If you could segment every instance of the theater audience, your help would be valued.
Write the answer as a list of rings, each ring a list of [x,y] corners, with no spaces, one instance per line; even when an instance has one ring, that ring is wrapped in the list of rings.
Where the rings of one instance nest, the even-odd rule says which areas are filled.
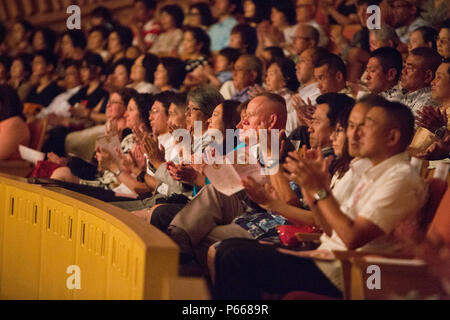
[[[161,57],[164,56],[177,56],[179,53],[180,47],[183,40],[183,33],[181,29],[183,22],[184,18],[184,14],[182,9],[177,5],[165,5],[160,9],[159,18],[162,30],[152,46],[149,52]]]
[[[30,130],[25,122],[25,118],[22,113],[23,106],[15,90],[11,86],[0,85],[0,135],[2,138],[2,143],[0,147],[0,160],[20,159],[18,147],[20,144],[28,146],[30,139]]]
[[[410,110],[404,105],[385,101],[374,101],[364,120],[367,124],[358,129],[362,134],[359,149],[360,155],[370,161],[369,168],[359,168],[360,179],[340,184],[339,188],[348,188],[343,195],[340,190],[337,197],[329,191],[329,176],[313,165],[312,160],[297,158],[285,166],[295,180],[309,196],[308,203],[319,211],[325,233],[321,239],[319,250],[345,250],[358,248],[363,251],[395,251],[396,247],[391,236],[394,229],[403,220],[414,215],[425,202],[427,190],[425,184],[411,166],[405,151],[414,133],[414,118]],[[260,244],[255,241],[232,239],[223,241],[218,247],[215,259],[215,283],[214,298],[219,299],[262,299],[264,291],[270,294],[282,294],[294,290],[300,290],[335,297],[341,297],[343,289],[340,261],[321,261],[304,258],[295,251]],[[317,202],[312,201],[320,189],[322,196],[316,196]],[[260,281],[263,277],[267,281]],[[366,183],[369,178],[371,183]]]
[[[389,253],[396,250],[393,231],[404,219],[414,219],[428,197],[426,185],[410,164],[410,156],[428,160],[450,159],[450,26],[442,1],[396,0],[258,0],[170,1],[134,0],[119,25],[108,7],[96,7],[86,21],[87,29],[57,32],[19,20],[9,21],[7,42],[0,24],[0,160],[19,159],[18,144],[29,145],[32,137],[25,120],[47,119],[48,129],[42,149],[54,165],[47,176],[64,181],[139,195],[139,199],[112,203],[167,233],[180,248],[180,274],[189,274],[191,267],[208,267],[215,299],[245,299],[278,298],[293,289],[335,297],[343,297],[342,269],[337,260],[329,262],[303,258],[298,251],[280,248],[283,238],[276,230],[281,225],[300,224],[322,230],[321,244],[308,244],[326,254],[333,250],[353,250]],[[264,173],[270,172],[263,183],[243,177],[243,190],[231,196],[224,195],[211,184],[205,173],[205,164],[190,163],[194,160],[220,158],[229,152],[228,144],[257,159]],[[104,135],[118,135],[121,142],[120,152],[115,153],[96,147],[97,137]],[[250,138],[253,129],[279,130],[277,156],[271,144],[265,148],[258,131]],[[375,5],[381,9],[381,28],[370,29],[368,7]],[[233,137],[226,137],[226,129],[237,129]],[[361,98],[353,108],[354,96]],[[270,245],[255,240],[269,241]]]

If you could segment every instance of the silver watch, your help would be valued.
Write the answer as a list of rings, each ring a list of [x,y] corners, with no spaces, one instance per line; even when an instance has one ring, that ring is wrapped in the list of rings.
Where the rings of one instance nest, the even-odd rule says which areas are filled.
[[[318,192],[314,194],[314,200],[315,198],[314,204],[317,204],[317,202],[324,199],[328,197],[329,194],[327,190],[325,189],[321,189],[317,191]]]

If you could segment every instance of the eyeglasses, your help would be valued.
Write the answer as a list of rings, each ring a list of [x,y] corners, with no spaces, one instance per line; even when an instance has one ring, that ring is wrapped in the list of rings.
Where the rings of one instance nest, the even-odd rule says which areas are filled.
[[[194,111],[200,111],[201,113],[201,109],[197,107],[187,107],[186,109],[186,113],[192,113]]]
[[[443,38],[437,37],[436,39],[436,43],[438,44],[447,45],[450,41],[450,39],[449,38],[445,39],[447,38]]]

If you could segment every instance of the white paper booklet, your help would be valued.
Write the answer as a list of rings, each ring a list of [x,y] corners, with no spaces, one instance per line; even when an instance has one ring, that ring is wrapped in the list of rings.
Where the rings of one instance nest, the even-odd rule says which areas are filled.
[[[220,192],[228,196],[229,196],[244,189],[242,185],[242,179],[246,177],[251,177],[259,184],[265,184],[267,176],[262,175],[261,167],[256,161],[252,161],[248,164],[232,164],[224,162],[224,164],[217,164],[207,165],[204,170],[206,176],[214,187]]]
[[[106,135],[98,137],[96,143],[98,147],[100,147],[109,153],[117,163],[120,163],[120,159],[118,155],[117,154],[116,149],[121,150],[121,146],[119,138],[117,135]]]
[[[121,183],[119,186],[111,190],[115,192],[116,196],[126,197],[133,198],[137,198],[138,195],[133,191],[126,186],[125,184]]]
[[[37,161],[40,161],[45,159],[45,153],[32,149],[22,145],[19,145],[19,152],[22,159],[30,162],[34,164],[36,164]]]

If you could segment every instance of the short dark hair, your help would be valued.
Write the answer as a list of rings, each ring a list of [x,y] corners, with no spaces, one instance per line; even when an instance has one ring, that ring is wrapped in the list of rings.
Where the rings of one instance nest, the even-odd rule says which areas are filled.
[[[384,73],[387,73],[391,69],[395,69],[397,73],[395,81],[398,81],[400,77],[402,72],[403,64],[402,56],[398,50],[394,48],[388,47],[384,47],[377,49],[370,54],[370,58],[376,58],[381,65]]]
[[[154,96],[153,94],[145,93],[139,93],[133,97],[133,99],[136,103],[138,109],[140,120],[144,123],[148,130],[149,128],[150,130],[149,113],[154,101]]]
[[[207,57],[209,57],[211,53],[210,48],[210,43],[211,43],[209,35],[201,28],[197,27],[188,26],[184,28],[184,32],[190,32],[193,36],[196,41],[197,44],[202,44],[202,46],[200,50],[200,53]]]
[[[181,28],[183,24],[184,19],[184,15],[183,11],[180,6],[174,4],[172,5],[166,5],[161,8],[161,13],[164,12],[165,12],[173,17],[176,28]]]
[[[328,70],[335,73],[336,74],[337,72],[341,72],[343,76],[344,82],[347,78],[347,73],[345,64],[343,60],[339,56],[335,54],[329,53],[329,54],[322,57],[314,66],[316,68],[326,65],[328,66]]]
[[[181,86],[186,76],[185,65],[185,63],[181,60],[177,58],[171,57],[164,57],[160,59],[160,62],[167,71],[168,77],[168,81],[171,86],[177,89]]]
[[[296,74],[295,64],[291,59],[285,58],[277,58],[269,62],[268,67],[269,67],[273,64],[277,64],[279,67],[284,78],[286,83],[286,87],[290,90],[295,92],[297,91],[300,84],[297,79]]]
[[[255,80],[255,83],[261,83],[262,81],[263,66],[261,61],[257,56],[249,54],[245,54],[238,57],[247,59],[247,64],[249,68],[248,70],[251,71],[255,71],[257,72],[257,76]]]
[[[264,48],[263,51],[268,51],[270,54],[272,59],[279,58],[285,58],[285,56],[284,52],[282,48],[277,46],[270,46]]]
[[[126,49],[132,45],[133,34],[131,29],[125,26],[120,25],[116,25],[118,26],[115,26],[111,33],[116,32],[119,38],[119,41],[124,48],[125,49]]]
[[[85,64],[89,69],[96,68],[100,68],[100,72],[104,72],[103,71],[105,67],[105,63],[100,55],[96,53],[91,51],[87,51],[84,55],[82,60],[82,64]]]
[[[45,61],[47,65],[51,65],[55,67],[56,67],[57,61],[57,57],[53,52],[46,50],[40,50],[36,52],[35,51],[34,57],[38,57],[38,56],[42,57]]]
[[[101,25],[97,26],[95,26],[90,29],[88,33],[89,34],[90,34],[97,31],[102,35],[103,39],[107,39],[110,33],[110,31],[105,27]]]
[[[147,8],[148,9],[155,9],[156,7],[156,0],[135,0],[135,3],[140,2],[142,2]]]
[[[129,77],[130,74],[133,63],[134,63],[132,59],[124,58],[120,58],[116,63],[115,61],[113,70],[115,70],[117,66],[122,65],[126,68]]]
[[[237,124],[240,122],[240,114],[239,110],[240,102],[233,100],[225,100],[222,102],[223,108],[223,116],[222,116],[225,130],[226,129],[235,129]]]
[[[288,0],[273,0],[272,3],[272,8],[273,8],[280,12],[284,14],[289,25],[295,25],[296,23],[296,10],[295,6],[294,1]]]
[[[154,101],[162,102],[160,103],[163,105],[165,113],[168,114],[168,110],[171,103],[174,101],[176,93],[172,91],[164,91],[154,95]]]
[[[450,58],[444,58],[441,63],[442,64],[450,64]],[[447,71],[450,76],[450,65],[447,70]]]
[[[319,62],[320,61],[329,54],[329,51],[326,49],[325,48],[316,46],[316,47],[306,49],[309,50],[313,50],[312,57],[312,63],[314,66],[318,64]]]
[[[241,35],[242,43],[246,53],[250,54],[254,54],[256,50],[258,43],[256,29],[245,23],[241,23],[234,26],[231,31],[231,34],[235,34],[238,33]]]
[[[222,55],[227,58],[228,61],[234,64],[239,57],[240,55],[240,53],[239,49],[227,47],[222,49],[221,49],[218,54],[221,55]]]
[[[6,70],[7,73],[9,73],[11,66],[13,61],[12,58],[6,55],[0,55],[0,64],[3,65]]]
[[[345,94],[337,93],[325,93],[316,98],[316,104],[326,104],[330,107],[327,113],[327,117],[330,122],[330,126],[334,128],[339,118],[344,115],[348,117],[349,114],[355,103],[355,100],[351,98]]]
[[[214,23],[214,19],[211,12],[210,7],[207,3],[203,2],[198,2],[200,3],[195,3],[190,6],[189,10],[196,9],[199,11],[201,18],[201,24],[205,26],[210,26]]]
[[[32,38],[33,39],[36,34],[40,32],[42,35],[45,43],[46,49],[47,50],[53,51],[56,43],[57,37],[56,33],[52,30],[48,28],[44,27],[39,27],[35,29],[33,33]]]
[[[441,26],[441,30],[442,28],[449,29],[450,29],[450,18],[442,22]]]
[[[433,50],[434,49],[436,49],[436,40],[438,33],[434,28],[427,26],[423,26],[414,30],[413,32],[415,32],[417,31],[421,33],[423,40],[424,38],[425,43],[431,42]]]
[[[270,16],[271,6],[271,0],[249,0],[254,3],[255,7],[255,12],[253,16],[253,17],[247,19],[247,21],[257,23],[259,23],[265,20],[268,20]]]
[[[388,114],[388,118],[390,123],[392,127],[399,129],[401,134],[400,143],[401,149],[404,150],[409,146],[413,138],[415,132],[414,125],[414,116],[410,108],[401,103],[394,101],[390,101],[378,95],[374,94],[369,94],[358,101],[358,103],[364,104],[371,108],[375,107],[379,107],[383,109]]]
[[[120,95],[122,99],[125,106],[126,107],[131,99],[134,99],[139,93],[133,88],[126,87],[124,88],[120,88],[113,92],[114,94],[114,92]]]
[[[32,63],[33,55],[25,53],[20,53],[20,54],[16,56],[13,60],[14,63],[14,60],[20,60],[22,63],[25,73],[27,76],[31,74],[32,70]]]
[[[80,48],[84,50],[86,47],[87,42],[86,39],[84,32],[81,30],[73,29],[75,30],[68,30],[63,33],[61,37],[61,40],[66,34],[71,40],[74,48]]]
[[[81,63],[80,61],[69,58],[66,58],[61,62],[63,66],[64,70],[66,70],[70,67],[73,66],[78,69],[81,67]]]
[[[433,77],[442,60],[441,56],[438,54],[436,50],[428,47],[419,47],[412,50],[411,50],[410,54],[424,58],[424,68],[433,72]]]
[[[155,82],[154,81],[154,73],[159,63],[159,58],[155,55],[150,53],[146,53],[142,62],[142,64],[145,70],[145,81],[151,83]]]
[[[174,92],[174,94],[171,103],[175,104],[177,107],[179,109],[184,113],[187,106],[187,95],[184,93],[180,93]]]

